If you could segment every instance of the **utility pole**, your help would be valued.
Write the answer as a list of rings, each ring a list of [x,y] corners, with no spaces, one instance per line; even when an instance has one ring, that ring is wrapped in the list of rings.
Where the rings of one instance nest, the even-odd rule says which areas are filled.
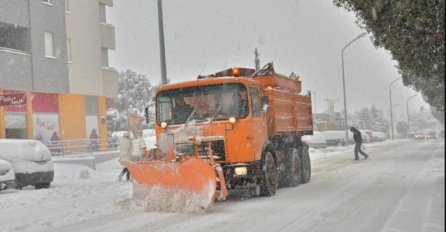
[[[167,83],[166,65],[165,52],[164,36],[163,23],[162,5],[162,1],[160,0],[157,1],[158,5],[158,14],[159,32],[160,52],[161,69],[162,85],[168,84]]]
[[[342,62],[342,76],[343,90],[344,106],[345,124],[345,135],[346,141],[350,141],[348,139],[348,119],[347,121],[348,115],[347,111],[346,96],[345,80],[344,67],[344,53],[345,49],[349,46],[354,42],[359,39],[365,36],[367,32],[363,32],[351,41],[346,45],[344,47],[342,50],[341,54]]]
[[[406,102],[406,110],[407,114],[408,126],[407,138],[411,137],[410,136],[410,121],[409,106],[409,100],[417,96],[417,94],[414,94],[414,95],[408,98]]]
[[[392,85],[398,80],[402,78],[403,77],[400,77],[392,81],[389,85],[389,90],[390,106],[390,111],[391,127],[391,139],[394,140],[394,135],[393,118],[393,109],[392,98],[392,94],[391,89],[392,91]]]
[[[255,57],[255,71],[256,71],[260,70],[260,65],[259,54],[257,48],[255,48],[255,53],[254,51]]]

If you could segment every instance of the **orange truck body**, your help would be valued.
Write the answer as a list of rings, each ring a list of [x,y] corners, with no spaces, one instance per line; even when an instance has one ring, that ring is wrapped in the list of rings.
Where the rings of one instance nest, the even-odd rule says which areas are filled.
[[[313,132],[311,95],[301,95],[301,81],[295,76],[288,77],[275,72],[271,63],[257,73],[254,69],[236,68],[230,69],[207,76],[199,76],[196,80],[164,85],[157,88],[154,100],[156,113],[155,126],[158,146],[163,156],[168,160],[178,160],[178,156],[187,152],[187,144],[190,138],[199,141],[209,141],[215,162],[222,166],[226,186],[229,191],[238,191],[244,189],[251,189],[257,194],[268,196],[274,195],[277,187],[296,186],[300,183],[306,183],[310,180],[311,169],[308,151],[308,147],[300,138]],[[220,111],[227,111],[227,104],[234,103],[227,99],[226,90],[231,88],[245,95],[248,104],[246,113],[239,117],[218,116]],[[166,115],[174,114],[174,96],[184,94],[186,102],[196,109],[187,120],[177,124]],[[204,111],[213,115],[204,120],[196,120],[194,114],[200,111]],[[197,146],[197,153],[201,154],[207,151],[205,146]],[[208,94],[198,98],[199,92]],[[211,95],[218,92],[219,96]],[[225,90],[220,93],[220,89]]]

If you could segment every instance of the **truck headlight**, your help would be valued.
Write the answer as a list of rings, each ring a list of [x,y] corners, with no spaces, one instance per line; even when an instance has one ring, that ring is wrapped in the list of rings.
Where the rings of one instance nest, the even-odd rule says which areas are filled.
[[[163,121],[163,123],[162,121],[160,125],[164,130],[167,126],[167,123]]]
[[[247,168],[245,167],[236,167],[234,170],[235,175],[239,176],[243,176],[247,175]]]

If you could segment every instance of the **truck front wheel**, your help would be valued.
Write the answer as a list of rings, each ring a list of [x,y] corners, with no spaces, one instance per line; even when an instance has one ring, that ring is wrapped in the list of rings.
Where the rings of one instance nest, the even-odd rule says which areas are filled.
[[[275,195],[278,185],[278,173],[277,169],[272,153],[268,151],[266,151],[263,164],[262,167],[262,175],[261,192],[263,196],[271,196]]]

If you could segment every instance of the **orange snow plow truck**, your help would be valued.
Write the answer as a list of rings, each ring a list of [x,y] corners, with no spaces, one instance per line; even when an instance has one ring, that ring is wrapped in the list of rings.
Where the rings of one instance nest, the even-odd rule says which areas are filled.
[[[133,196],[146,197],[154,189],[163,190],[162,195],[176,200],[181,193],[186,201],[192,201],[203,209],[208,209],[216,200],[223,200],[232,192],[249,190],[253,195],[271,196],[275,194],[278,187],[293,187],[311,180],[311,168],[308,145],[301,140],[302,136],[313,134],[311,94],[301,95],[301,83],[298,77],[293,74],[288,77],[275,72],[271,62],[262,69],[233,68],[205,76],[198,76],[197,80],[164,85],[157,88],[155,98],[155,124],[157,147],[150,150],[148,156],[137,162],[123,162],[130,172],[134,183]]]

